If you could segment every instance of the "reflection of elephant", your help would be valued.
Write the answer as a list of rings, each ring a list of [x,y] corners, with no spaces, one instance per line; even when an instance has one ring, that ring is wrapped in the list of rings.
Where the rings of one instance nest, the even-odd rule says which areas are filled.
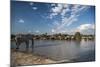
[[[26,49],[30,48],[29,47],[29,42],[31,39],[32,45],[32,50],[34,47],[34,41],[32,36],[30,35],[25,35],[19,34],[15,36],[15,40],[17,48],[15,49],[19,49],[19,45],[20,47],[21,43],[25,43],[26,45]]]

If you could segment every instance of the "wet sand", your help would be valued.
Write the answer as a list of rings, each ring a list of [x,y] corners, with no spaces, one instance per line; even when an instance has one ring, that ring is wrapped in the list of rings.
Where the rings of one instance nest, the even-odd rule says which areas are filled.
[[[57,63],[57,62],[49,58],[42,56],[41,56],[37,54],[33,54],[29,52],[22,52],[12,49],[11,50],[11,65],[12,67],[15,66],[30,65],[39,64],[46,64]]]

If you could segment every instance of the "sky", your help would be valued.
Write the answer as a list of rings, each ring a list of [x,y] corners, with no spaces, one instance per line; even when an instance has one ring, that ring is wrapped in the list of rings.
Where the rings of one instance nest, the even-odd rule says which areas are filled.
[[[94,34],[95,32],[95,8],[94,6],[84,5],[73,4],[59,3],[49,3],[37,2],[33,2],[17,1],[11,1],[11,33],[14,34],[20,33],[24,33],[41,34],[45,33],[52,34],[60,33],[69,34],[74,34],[75,32],[79,32],[83,34]]]

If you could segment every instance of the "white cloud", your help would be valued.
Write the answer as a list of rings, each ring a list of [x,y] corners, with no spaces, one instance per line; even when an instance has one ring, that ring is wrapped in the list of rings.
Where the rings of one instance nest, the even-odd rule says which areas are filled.
[[[94,34],[95,32],[95,25],[93,24],[83,24],[81,25],[80,25],[77,27],[73,29],[72,30],[73,33],[78,32],[82,33],[83,34]]]
[[[68,8],[64,9],[63,9],[61,13],[62,16],[65,16],[66,12],[69,12],[71,10]]]
[[[60,13],[62,9],[62,5],[60,4],[58,4],[58,5],[52,8],[51,9],[52,12],[56,13]]]
[[[94,28],[94,24],[83,24],[78,27],[76,28],[80,31],[92,29],[94,30],[95,26]]]
[[[18,22],[20,23],[24,23],[25,21],[23,19],[19,19]]]
[[[58,15],[59,12],[61,16],[61,18],[62,18],[60,22],[55,23],[55,25],[56,25],[56,27],[55,30],[58,31],[58,32],[66,26],[67,27],[71,25],[73,23],[77,21],[78,21],[78,15],[79,17],[82,13],[84,11],[88,8],[90,7],[86,6],[78,5],[73,5],[71,8],[69,5],[63,4],[57,4],[59,5],[54,8],[51,8],[54,10],[51,10],[55,13],[57,13],[56,15],[52,15],[53,13],[51,14],[53,18],[54,16]],[[68,16],[66,16],[66,13],[70,13],[70,15]],[[56,24],[60,24],[58,25],[57,25]],[[80,14],[80,12],[81,12],[81,13]],[[67,29],[67,28],[66,27],[66,29]]]
[[[41,31],[37,30],[34,32],[38,33]]]
[[[63,17],[62,20],[62,26],[67,25],[68,26],[72,24],[74,22],[78,20],[77,16],[78,17],[81,13],[79,13],[87,9],[88,7],[87,6],[75,5],[70,9],[70,11],[71,15],[68,17]]]
[[[67,33],[67,30],[60,30],[56,33]]]
[[[78,22],[78,17],[86,10],[90,7],[89,6],[81,5],[74,5],[60,4],[51,4],[52,7],[50,11],[51,12],[49,16],[50,19],[52,19],[57,16],[59,15],[61,17],[60,21],[56,21],[56,23],[54,20],[53,25],[53,29],[50,30],[53,32],[58,33],[62,32],[60,33],[68,32],[68,31],[67,27],[76,22],[77,20]],[[70,31],[73,32],[73,30]]]
[[[50,5],[53,6],[53,7],[57,5],[53,3]]]
[[[50,31],[53,33],[56,31],[53,29]]]
[[[37,7],[32,7],[33,10],[37,10]]]
[[[77,20],[76,16],[72,15],[68,18],[66,18],[66,17],[62,19],[62,23],[57,27],[58,30],[63,28],[65,25],[68,26],[72,24],[73,22],[77,21]]]
[[[56,13],[54,13],[50,14],[51,15],[47,18],[51,19],[55,16],[59,14]]]
[[[68,33],[68,30],[63,29],[58,31],[54,29],[51,29],[51,31],[53,34],[58,33],[65,33],[63,34]]]
[[[35,3],[31,2],[28,4],[32,6],[32,5]]]
[[[64,28],[60,29],[52,29],[51,32],[54,33],[61,33],[74,34],[75,32],[79,32],[83,34],[94,34],[95,32],[95,25],[93,24],[81,24],[83,25],[79,25],[78,27],[71,29]]]
[[[28,33],[31,33],[33,31],[29,30]]]
[[[53,24],[53,25],[58,26],[59,26],[59,22],[58,21],[54,21]]]
[[[71,12],[72,15],[78,14],[81,10],[81,12],[84,11],[90,7],[83,5],[85,6],[79,5],[73,5]]]
[[[63,16],[64,16],[67,11],[69,11],[68,5],[66,4],[56,4],[58,5],[54,4],[52,4],[50,5],[54,7],[52,7],[50,12],[51,12],[50,16],[49,16],[51,20],[54,16],[55,16],[59,14]]]
[[[37,7],[35,7],[33,2],[31,2],[30,1],[29,6],[30,4],[33,10],[37,10]]]

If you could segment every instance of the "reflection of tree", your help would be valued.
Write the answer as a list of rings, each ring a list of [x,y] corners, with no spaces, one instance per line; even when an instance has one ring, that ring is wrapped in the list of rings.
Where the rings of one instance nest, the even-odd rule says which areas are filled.
[[[76,40],[75,43],[78,47],[80,46],[81,42],[81,40]]]

